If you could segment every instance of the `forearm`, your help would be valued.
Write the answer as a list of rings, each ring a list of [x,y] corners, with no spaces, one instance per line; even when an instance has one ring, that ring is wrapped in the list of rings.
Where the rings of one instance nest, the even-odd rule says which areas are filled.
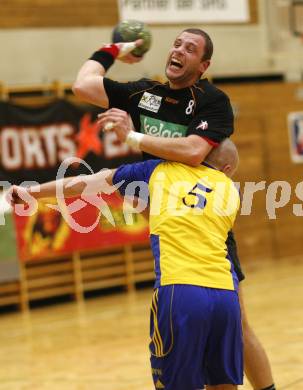
[[[111,108],[105,112],[98,115],[98,123],[106,132],[106,126],[110,124],[112,128],[121,142],[126,142],[130,147],[138,148],[144,152],[163,159],[182,163],[193,166],[199,166],[209,153],[213,146],[202,137],[198,135],[192,134],[186,137],[175,138],[155,137],[137,132],[135,131],[133,123],[130,116],[126,111],[115,108]]]
[[[76,196],[81,194],[85,188],[87,184],[86,180],[86,176],[78,177],[73,177],[61,179],[49,182],[39,185],[30,186],[29,191],[30,195],[36,199],[52,197],[58,196],[59,194],[66,198]]]
[[[106,71],[103,65],[91,59],[88,59],[83,65],[80,69],[78,73],[76,78],[76,82],[80,82],[83,78],[94,77],[98,77],[102,80],[105,75]]]
[[[140,142],[140,149],[147,153],[166,160],[180,162],[188,165],[197,166],[204,160],[212,148],[213,147],[202,138],[194,135],[188,137],[176,138],[152,137],[154,136],[145,135]]]
[[[77,196],[82,195],[95,195],[100,192],[104,191],[109,192],[108,189],[113,186],[113,177],[116,170],[114,169],[110,170],[106,169],[94,174],[65,178],[50,182],[39,185],[31,186],[29,190],[30,194],[36,199],[44,198],[49,197],[60,197],[65,198]],[[114,192],[114,189],[110,192]]]

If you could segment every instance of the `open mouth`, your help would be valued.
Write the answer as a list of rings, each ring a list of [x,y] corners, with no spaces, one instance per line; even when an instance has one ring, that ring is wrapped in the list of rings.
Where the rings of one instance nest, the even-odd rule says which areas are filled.
[[[182,62],[179,60],[175,58],[172,58],[170,62],[170,67],[173,67],[177,69],[181,69],[183,66]]]

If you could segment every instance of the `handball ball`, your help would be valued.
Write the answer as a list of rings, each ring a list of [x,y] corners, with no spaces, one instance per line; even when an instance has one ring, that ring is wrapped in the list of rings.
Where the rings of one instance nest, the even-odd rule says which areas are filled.
[[[136,48],[131,52],[134,56],[141,57],[150,49],[151,43],[151,33],[146,24],[140,21],[134,20],[124,20],[119,23],[114,29],[112,35],[112,43],[125,42],[130,42],[134,41],[138,39],[143,39],[143,44]]]

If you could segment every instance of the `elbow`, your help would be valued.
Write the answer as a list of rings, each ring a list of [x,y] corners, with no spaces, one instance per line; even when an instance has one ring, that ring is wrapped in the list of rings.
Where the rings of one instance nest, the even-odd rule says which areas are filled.
[[[86,95],[86,90],[85,85],[84,83],[79,81],[75,81],[73,85],[72,86],[72,91],[75,96],[81,99],[85,99]]]
[[[192,136],[187,137],[187,142],[188,140],[187,147],[188,145],[187,152],[187,159],[186,164],[195,167],[199,166],[205,159],[208,154],[211,150],[212,146],[202,138],[201,137],[192,135]]]
[[[200,165],[204,159],[203,157],[204,157],[201,152],[201,150],[191,150],[191,151],[188,155],[188,157],[186,163],[187,164],[193,167],[196,167]]]
[[[203,160],[202,161],[201,156],[192,156],[188,164],[189,165],[193,167],[196,167],[200,165],[201,164]]]

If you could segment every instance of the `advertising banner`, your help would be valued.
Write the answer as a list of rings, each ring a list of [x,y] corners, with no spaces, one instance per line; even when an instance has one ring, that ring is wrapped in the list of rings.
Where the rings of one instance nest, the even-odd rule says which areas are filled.
[[[20,184],[25,181],[34,181],[41,183],[55,179],[60,164],[68,157],[77,157],[87,164],[80,163],[69,166],[66,176],[72,176],[84,173],[89,173],[88,166],[92,172],[96,172],[105,167],[111,168],[116,167],[122,163],[135,161],[140,159],[140,155],[125,144],[119,142],[113,132],[102,133],[96,121],[97,115],[103,110],[86,106],[80,107],[63,100],[58,100],[53,103],[39,107],[26,107],[14,105],[6,102],[0,102],[0,180],[3,187],[13,184]]]
[[[56,179],[63,167],[64,177],[97,172],[104,168],[113,168],[125,163],[141,160],[141,154],[124,143],[119,142],[114,132],[102,132],[97,123],[97,115],[103,110],[89,106],[77,106],[65,100],[57,100],[52,103],[38,107],[19,106],[6,102],[0,102],[0,186],[4,190],[14,184],[42,183]],[[66,211],[71,200],[57,207],[55,200],[39,201],[37,211],[31,216],[14,215],[16,229],[19,258],[23,261],[38,258],[50,257],[75,251],[101,249],[107,247],[148,240],[148,225],[143,216],[138,214],[134,215],[132,223],[128,223],[128,213],[121,197],[114,194],[107,196],[104,206],[106,210],[105,214],[88,201],[68,218]],[[2,213],[1,220],[3,248],[0,257],[7,261],[11,256],[16,260],[17,255],[13,245],[8,246],[14,231],[10,223],[10,216]],[[75,161],[68,159],[77,157]]]
[[[293,112],[288,114],[288,120],[289,138],[290,148],[290,154],[291,158],[294,163],[303,163],[303,112]]]
[[[29,217],[15,215],[15,220],[19,257],[21,261],[26,261],[57,256],[65,254],[70,254],[76,251],[97,250],[110,247],[142,242],[148,242],[149,236],[148,222],[142,214],[132,213],[130,205],[125,202],[123,198],[116,194],[106,195],[102,194],[103,204],[99,209],[88,202],[78,211],[71,213],[67,210],[69,205],[76,204],[77,198],[67,200],[57,206],[56,199],[44,199],[38,203],[38,211]]]
[[[250,17],[249,12],[249,0],[119,0],[120,20],[131,19],[139,20],[148,23],[163,23],[167,24],[184,23],[228,23],[249,22]]]

